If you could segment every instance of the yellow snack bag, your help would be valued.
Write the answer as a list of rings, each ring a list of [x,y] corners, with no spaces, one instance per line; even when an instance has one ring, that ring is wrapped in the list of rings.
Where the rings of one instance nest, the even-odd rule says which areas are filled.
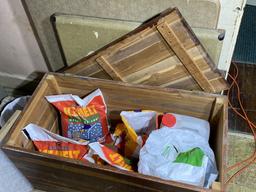
[[[119,136],[123,133],[125,133],[125,138],[124,151],[125,157],[133,157],[137,158],[138,157],[140,148],[142,147],[145,142],[145,138],[154,130],[158,128],[157,118],[158,114],[154,111],[148,111],[144,110],[146,111],[125,111],[121,112],[121,118],[124,124],[119,124],[116,128],[114,135],[119,135]]]

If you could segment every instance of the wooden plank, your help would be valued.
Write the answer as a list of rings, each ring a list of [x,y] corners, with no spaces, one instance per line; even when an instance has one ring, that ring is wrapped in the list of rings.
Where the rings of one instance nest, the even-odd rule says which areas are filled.
[[[15,111],[8,121],[6,123],[0,130],[0,143],[6,135],[8,133],[12,126],[19,116],[21,112],[22,111],[18,110],[16,111]]]
[[[163,87],[173,87],[181,89],[200,90],[217,93],[228,88],[227,84],[221,73],[217,70],[215,65],[185,20],[180,13],[177,8],[173,9],[168,9],[143,24],[139,27],[128,34],[118,39],[79,61],[75,64],[61,71],[62,72],[107,79],[112,79],[124,81],[135,84],[156,85]],[[182,42],[182,48],[175,44],[175,50],[170,48],[170,44],[163,39],[156,26],[164,22],[173,28],[172,29],[177,36],[174,40]],[[104,56],[103,61],[98,59]],[[191,80],[191,73],[194,78]],[[179,83],[183,81],[187,84]],[[210,76],[209,70],[212,72]],[[183,52],[186,52],[185,57]],[[167,73],[172,74],[167,76]],[[183,65],[181,68],[179,65]]]
[[[221,192],[221,186],[220,182],[213,182],[212,188],[212,192]]]
[[[126,77],[135,73],[153,66],[154,65],[158,63],[171,57],[176,57],[173,52],[170,51],[169,47],[164,44],[162,40],[161,42],[161,37],[157,37],[159,38],[159,42],[151,44],[150,46],[146,47],[143,48],[138,51],[134,50],[128,55],[124,55],[122,60],[114,61],[113,64],[123,77]],[[123,49],[119,51],[123,53],[127,52],[127,49]],[[119,53],[118,52],[114,52],[114,55]],[[170,66],[173,63],[169,63]],[[145,72],[142,76],[142,78],[145,74]],[[138,46],[139,45],[135,45],[134,47]],[[154,72],[158,71],[158,69],[155,71]],[[112,59],[111,57],[108,58]]]
[[[33,94],[30,100],[24,109],[21,116],[19,117],[20,121],[15,122],[15,127],[19,127],[20,130],[26,126],[28,121],[31,123],[37,123],[42,116],[42,114],[45,114],[45,118],[46,122],[48,120],[46,117],[48,115],[54,115],[54,112],[50,110],[52,107],[48,105],[47,101],[44,98],[45,95],[58,94],[57,89],[53,89],[54,85],[54,82],[50,80],[54,77],[50,75],[45,75],[43,79],[41,81],[36,90]],[[25,143],[23,143],[25,137],[23,135],[20,131],[12,132],[13,130],[12,128],[9,133],[11,136],[8,141],[8,144],[15,146],[20,146]],[[50,85],[49,84],[53,83],[53,85],[48,86]]]
[[[223,99],[217,98],[216,98],[213,104],[211,112],[211,116],[209,118],[209,122],[217,121],[215,119],[218,114],[223,106]]]
[[[102,56],[100,58],[99,56],[96,60],[101,67],[107,72],[107,74],[111,76],[113,80],[122,81],[123,81],[122,77],[119,74],[106,59]]]
[[[226,177],[225,173],[227,166],[227,144],[228,144],[227,140],[228,136],[227,137],[228,131],[228,100],[227,96],[222,98],[216,98],[216,99],[213,105],[212,112],[213,113],[210,118],[209,121],[211,125],[211,136],[209,142],[212,147],[213,151],[218,155],[215,156],[216,162],[219,172],[219,181],[221,185],[221,190],[222,188],[223,190]],[[222,143],[222,145],[218,145],[218,143]]]
[[[177,36],[170,26],[169,28],[168,23],[164,22],[158,25],[157,24],[157,29],[173,51],[175,52],[178,57],[184,65],[189,72],[190,74],[196,81],[203,90],[209,92],[215,92],[215,90],[208,80],[195,63],[194,61],[187,52],[185,48],[177,37]]]
[[[178,182],[165,180],[145,175],[139,174],[135,172],[131,172],[115,169],[109,167],[76,161],[51,155],[36,153],[28,153],[20,151],[10,150],[12,148],[4,148],[3,150],[7,153],[8,157],[12,160],[20,171],[31,181],[33,186],[37,189],[48,191],[65,192],[82,192],[86,191],[91,192],[100,192],[105,190],[103,189],[111,189],[111,191],[118,191],[129,192],[134,191],[142,192],[146,191],[153,192],[167,191],[176,192],[198,192],[202,191],[202,188]]]

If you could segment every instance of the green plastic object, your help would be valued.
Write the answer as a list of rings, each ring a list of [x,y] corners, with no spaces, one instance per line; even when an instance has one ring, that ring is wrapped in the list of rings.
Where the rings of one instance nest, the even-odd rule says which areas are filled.
[[[193,166],[201,167],[202,165],[204,154],[204,152],[199,148],[194,148],[186,152],[184,152],[179,154],[174,162],[175,163],[180,163],[189,164]]]

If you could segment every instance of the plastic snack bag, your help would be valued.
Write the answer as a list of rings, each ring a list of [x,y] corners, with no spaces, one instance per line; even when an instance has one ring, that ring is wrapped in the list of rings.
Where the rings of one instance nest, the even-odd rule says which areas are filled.
[[[95,143],[90,143],[89,146],[94,152],[96,154],[102,159],[110,165],[123,170],[128,170],[128,171],[132,170],[132,167],[126,163],[124,157],[123,157],[118,153],[113,151],[107,147],[103,145],[98,142],[93,142]]]
[[[62,130],[62,135],[69,138],[79,141],[79,140],[83,140],[92,142],[99,141],[103,142],[106,139],[111,139],[107,136],[109,132],[107,120],[107,108],[101,91],[98,89],[87,96],[83,99],[75,95],[60,95],[46,96],[46,99],[52,104],[59,110],[61,114]]]
[[[114,135],[119,136],[124,133],[125,133],[124,144],[124,151],[125,157],[138,157],[140,148],[142,147],[151,131],[157,129],[158,124],[157,119],[157,113],[154,111],[143,111],[137,110],[139,111],[122,111],[120,115],[122,120],[124,124],[122,125],[118,125],[115,131]]]
[[[169,180],[174,180],[198,186],[209,188],[214,180],[216,180],[218,173],[216,166],[214,154],[208,143],[209,133],[209,123],[203,120],[191,117],[175,114],[170,114],[167,116],[163,116],[162,123],[162,128],[154,131],[150,134],[145,144],[140,151],[138,167],[138,171],[143,174],[150,175]]]
[[[84,157],[88,152],[89,148],[88,147],[88,142],[81,143],[55,134],[34,124],[28,124],[22,131],[26,137],[32,140],[35,146],[39,152],[55,155],[68,158],[80,160],[88,160]]]
[[[102,145],[98,142],[88,143],[90,142],[84,142],[82,143],[53,133],[49,131],[34,124],[28,124],[22,131],[27,138],[32,140],[35,146],[39,152],[55,155],[68,158],[91,162],[92,163],[102,164],[103,160],[110,165],[123,170],[132,170],[131,166],[126,163],[124,158],[119,154],[113,151],[106,146]]]

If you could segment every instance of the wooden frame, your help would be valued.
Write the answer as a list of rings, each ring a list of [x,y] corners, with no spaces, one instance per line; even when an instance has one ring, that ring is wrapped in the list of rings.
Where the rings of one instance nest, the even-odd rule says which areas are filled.
[[[62,72],[107,79],[112,79],[137,84],[142,84],[191,90],[202,90],[208,92],[217,93],[228,88],[227,83],[193,32],[190,27],[180,13],[177,8],[172,9],[168,9],[150,20],[128,34],[113,42],[92,54],[84,58],[73,65],[60,71]]]
[[[58,113],[53,106],[48,103],[44,97],[46,95],[70,93],[84,96],[98,87],[102,90],[108,109],[108,116],[113,122],[120,118],[119,114],[121,110],[141,109],[147,109],[184,114],[204,119],[210,121],[211,129],[210,144],[215,153],[216,160],[220,175],[218,181],[220,186],[223,187],[226,162],[227,114],[227,98],[223,96],[198,92],[183,91],[166,88],[161,88],[142,85],[131,85],[126,83],[75,76],[50,73],[45,75],[38,87],[34,93],[31,100],[4,139],[2,148],[8,156],[29,180],[35,188],[47,191],[100,191],[110,189],[115,191],[207,191],[205,189],[177,182],[163,180],[158,178],[143,175],[133,172],[118,170],[114,168],[87,163],[87,164],[78,161],[40,153],[34,150],[32,142],[27,140],[21,132],[21,129],[30,123],[35,123],[53,132],[57,132],[59,127],[59,118]]]

